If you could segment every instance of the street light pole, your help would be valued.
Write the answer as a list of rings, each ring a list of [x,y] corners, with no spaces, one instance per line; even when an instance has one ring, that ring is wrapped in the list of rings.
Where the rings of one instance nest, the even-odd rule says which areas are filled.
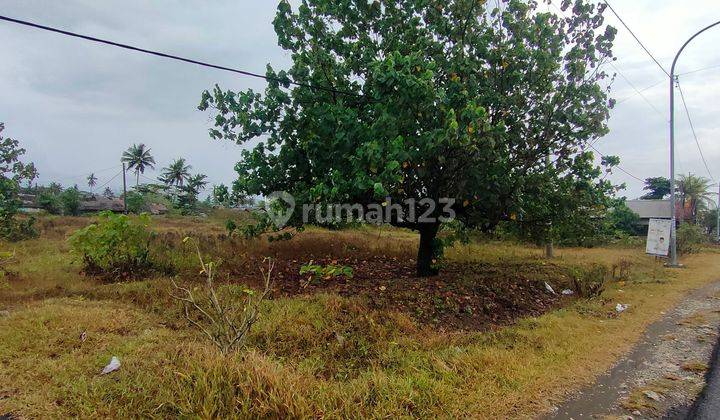
[[[675,137],[674,108],[675,84],[677,80],[675,73],[675,67],[680,56],[689,43],[702,33],[715,26],[720,25],[720,20],[704,28],[696,33],[684,43],[674,58],[671,69],[669,82],[670,92],[670,155],[671,189],[671,229],[670,260],[669,266],[678,268],[676,228],[676,190],[675,167]]]

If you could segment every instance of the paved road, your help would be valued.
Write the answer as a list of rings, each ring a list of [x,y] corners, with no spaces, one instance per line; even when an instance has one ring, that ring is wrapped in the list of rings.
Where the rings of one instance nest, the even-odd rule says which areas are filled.
[[[720,419],[720,337],[715,346],[713,353],[710,369],[707,375],[707,384],[703,392],[695,404],[687,419],[713,420]]]
[[[540,417],[546,420],[607,418],[621,418],[648,419],[652,418],[685,419],[696,398],[694,385],[703,386],[705,382],[702,374],[685,371],[681,366],[688,361],[705,361],[718,358],[716,331],[720,328],[720,281],[692,292],[645,331],[642,339],[630,353],[619,361],[611,370],[561,404],[552,412]],[[638,393],[647,389],[658,390],[661,401],[646,401],[656,409],[644,409],[639,407],[640,412],[622,407],[621,403],[633,392]],[[720,420],[720,366],[718,366],[713,390],[707,393],[717,398],[717,405],[707,407],[708,416],[703,418]],[[674,377],[671,389],[657,389],[654,384],[668,377]],[[688,323],[683,321],[697,319],[702,321]],[[699,406],[696,414],[701,415]]]

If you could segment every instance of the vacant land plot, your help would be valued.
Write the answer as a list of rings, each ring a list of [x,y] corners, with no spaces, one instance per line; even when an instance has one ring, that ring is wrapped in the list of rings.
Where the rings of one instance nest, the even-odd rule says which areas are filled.
[[[541,250],[509,243],[477,241],[450,249],[441,276],[428,279],[414,278],[415,234],[393,229],[367,228],[339,231],[309,229],[288,241],[269,242],[264,238],[249,240],[227,236],[219,219],[154,218],[153,258],[159,268],[144,278],[116,281],[83,275],[66,239],[75,230],[92,222],[87,218],[41,219],[41,239],[2,245],[2,251],[13,251],[0,292],[0,412],[33,417],[96,416],[225,416],[318,417],[367,416],[387,417],[458,416],[485,417],[532,416],[607,368],[638,339],[644,327],[690,290],[717,279],[720,261],[713,249],[687,258],[685,270],[670,271],[635,248],[561,249],[553,261],[543,259]],[[218,280],[227,288],[260,285],[259,267],[266,256],[276,259],[272,298],[264,303],[260,320],[251,333],[246,351],[223,356],[183,319],[178,303],[170,297],[171,279],[191,286],[202,281],[192,249],[182,244],[185,236],[196,237],[203,254],[221,262]],[[301,266],[310,262],[353,267],[353,277],[310,278],[299,274]],[[563,296],[561,289],[585,291],[585,283],[597,283],[599,275],[604,281],[605,292],[596,297]],[[113,355],[121,359],[121,369],[107,376],[98,374]],[[616,303],[629,304],[627,311],[617,314]]]

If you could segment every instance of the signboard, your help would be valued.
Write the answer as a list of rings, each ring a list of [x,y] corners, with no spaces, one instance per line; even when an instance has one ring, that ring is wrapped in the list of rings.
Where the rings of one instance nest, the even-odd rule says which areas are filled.
[[[646,253],[651,255],[662,256],[667,256],[669,251],[669,247],[671,231],[671,220],[667,219],[650,219],[646,246]]]

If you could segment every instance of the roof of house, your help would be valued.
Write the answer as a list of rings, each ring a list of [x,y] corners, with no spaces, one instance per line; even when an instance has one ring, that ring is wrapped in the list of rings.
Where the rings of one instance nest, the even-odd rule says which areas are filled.
[[[124,210],[124,205],[123,200],[115,198],[111,199],[101,196],[95,196],[88,200],[84,200],[80,202],[80,211],[85,212],[89,212],[109,210],[116,212],[120,212]]]
[[[671,207],[670,200],[645,200],[639,199],[637,200],[627,200],[625,204],[634,212],[639,215],[641,219],[660,218],[671,218]]]

